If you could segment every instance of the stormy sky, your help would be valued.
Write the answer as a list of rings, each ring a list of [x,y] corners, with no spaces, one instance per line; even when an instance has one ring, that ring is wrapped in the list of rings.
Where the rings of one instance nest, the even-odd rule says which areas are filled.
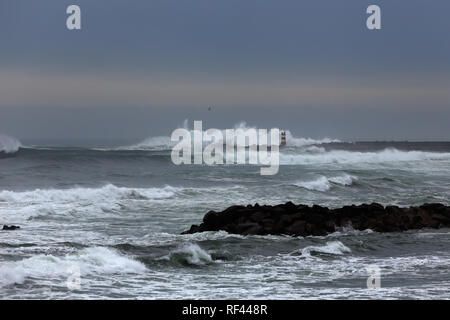
[[[350,140],[450,140],[450,134],[450,2],[446,0],[372,1],[358,0],[276,0],[150,0],[146,1],[128,0],[0,0],[0,131],[26,141],[115,141],[138,140],[154,135],[167,135],[185,119],[203,120],[206,127],[228,128],[241,121],[257,126],[270,128],[276,126],[289,129],[298,136],[318,138],[326,137]],[[82,12],[82,31],[66,30],[66,7],[71,4],[80,5]],[[381,6],[382,30],[371,31],[366,28],[366,9],[371,3]]]

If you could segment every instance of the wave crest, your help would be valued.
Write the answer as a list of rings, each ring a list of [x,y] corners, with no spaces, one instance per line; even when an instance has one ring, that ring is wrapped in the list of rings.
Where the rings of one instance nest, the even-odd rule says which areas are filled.
[[[114,250],[103,247],[90,247],[75,253],[62,256],[46,255],[42,254],[18,261],[5,263],[0,266],[0,287],[15,284],[19,284],[23,283],[29,278],[61,279],[62,281],[70,275],[70,268],[75,266],[80,268],[81,276],[88,274],[138,273],[144,273],[147,269],[144,264],[120,254]]]
[[[116,148],[113,150],[136,151],[140,150],[145,151],[157,151],[168,150],[172,148],[176,143],[171,141],[170,137],[166,136],[157,136],[155,137],[150,137],[145,139],[139,143],[128,146],[124,146]]]
[[[102,214],[110,214],[120,211],[125,206],[142,202],[151,201],[157,201],[173,197],[180,189],[175,187],[167,186],[160,188],[136,188],[118,187],[111,184],[98,188],[45,189],[38,189],[31,191],[0,191],[0,203],[4,202],[8,204],[2,213],[4,217],[9,216],[15,220],[19,218],[24,219],[32,219],[49,216],[58,215],[65,215],[91,214],[95,215]]]
[[[202,265],[209,264],[213,262],[211,255],[206,251],[196,244],[188,243],[171,252],[168,257],[171,260],[179,263],[183,265],[195,265],[197,266]]]
[[[133,200],[148,199],[160,199],[169,198],[173,196],[177,190],[173,187],[168,186],[161,188],[133,188],[119,187],[109,184],[99,188],[83,188],[61,189],[37,189],[33,191],[13,192],[15,191],[0,191],[0,201],[11,202],[68,202],[86,201],[93,200],[97,201],[101,200],[106,202],[110,199],[129,199]]]
[[[344,186],[351,186],[356,179],[357,181],[357,177],[346,174],[340,176],[330,177],[321,176],[316,179],[308,181],[299,181],[294,183],[294,185],[300,187],[313,191],[319,191],[323,192],[327,191],[331,189],[333,184]]]
[[[342,255],[346,253],[350,253],[351,249],[344,245],[342,242],[338,241],[330,241],[325,244],[326,245],[320,246],[308,246],[300,250],[300,253],[302,257],[310,257],[318,254],[335,255]]]

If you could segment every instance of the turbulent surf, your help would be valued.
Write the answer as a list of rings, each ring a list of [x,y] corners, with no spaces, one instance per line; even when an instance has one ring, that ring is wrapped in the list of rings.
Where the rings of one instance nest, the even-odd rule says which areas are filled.
[[[314,139],[296,137],[287,129],[287,145],[280,149],[280,171],[275,176],[261,176],[257,165],[229,165],[217,166],[173,165],[170,154],[172,144],[168,136],[151,137],[139,143],[120,147],[72,148],[40,146],[23,148],[15,138],[0,136],[0,223],[22,226],[18,231],[0,231],[0,298],[81,298],[196,298],[218,299],[263,298],[270,292],[271,299],[327,298],[447,298],[450,281],[450,230],[412,230],[401,233],[385,233],[355,230],[348,226],[326,236],[295,237],[267,235],[246,236],[229,234],[223,231],[179,235],[191,225],[200,223],[208,210],[220,211],[232,205],[263,204],[274,205],[291,201],[297,204],[318,205],[335,208],[353,204],[377,202],[383,205],[418,206],[428,202],[438,202],[449,206],[450,188],[450,143],[440,142],[418,143],[408,142],[343,142],[332,138]],[[371,265],[378,265],[386,285],[379,290],[369,292],[366,287],[367,269]],[[81,290],[70,290],[66,284],[73,266],[79,267],[83,285]]]

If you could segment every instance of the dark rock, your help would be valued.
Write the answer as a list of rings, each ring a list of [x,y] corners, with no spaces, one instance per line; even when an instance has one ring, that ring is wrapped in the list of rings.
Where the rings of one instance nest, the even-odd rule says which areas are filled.
[[[197,225],[192,225],[189,230],[182,232],[182,234],[191,234],[199,232],[201,232],[199,226]]]
[[[210,211],[206,213],[203,219],[203,222],[207,224],[213,224],[219,221],[219,216],[217,212],[213,211]]]
[[[194,225],[182,234],[210,231],[224,230],[230,233],[249,235],[250,234],[284,234],[296,236],[321,236],[335,231],[337,227],[351,226],[355,229],[360,230],[371,229],[378,232],[399,232],[411,229],[429,228],[450,227],[450,207],[437,203],[425,204],[419,207],[404,208],[396,206],[390,206],[384,207],[380,204],[376,203],[346,206],[335,209],[331,209],[317,205],[311,207],[304,205],[296,205],[291,202],[273,206],[264,205],[232,206],[221,212],[210,211],[203,217],[203,222],[200,226]]]
[[[236,228],[236,232],[239,234],[245,234],[243,233],[249,234],[247,233],[246,233],[249,229],[256,228],[260,227],[258,223],[250,222],[245,222],[247,223],[242,223],[237,225]]]
[[[324,221],[326,216],[320,208],[318,211],[311,211],[307,213],[304,214],[304,220],[310,223],[315,224],[319,224]]]
[[[10,231],[8,230],[13,230],[20,229],[20,226],[16,226],[12,225],[11,226],[5,225],[4,224],[2,230],[6,230]]]
[[[431,212],[441,213],[445,212],[448,207],[444,206],[443,204],[437,203],[427,203],[421,206],[420,207],[420,208],[426,211]]]
[[[450,224],[450,218],[443,215],[437,214],[432,215],[433,219],[439,222],[445,224],[443,225],[447,225]]]
[[[329,220],[325,222],[325,229],[327,233],[331,233],[336,231],[335,227],[335,223],[331,220]]]
[[[242,231],[242,235],[260,235],[267,234],[264,230],[260,225],[255,225],[247,229],[243,232]]]
[[[292,213],[297,211],[297,206],[290,201],[286,203],[285,202],[284,207],[285,211],[289,213]]]
[[[306,222],[304,221],[297,221],[287,228],[287,234],[295,235],[298,236],[302,236],[306,235],[306,226],[305,228]]]
[[[259,211],[254,213],[250,216],[250,219],[255,222],[259,222],[261,221],[269,215],[266,213],[264,213]]]

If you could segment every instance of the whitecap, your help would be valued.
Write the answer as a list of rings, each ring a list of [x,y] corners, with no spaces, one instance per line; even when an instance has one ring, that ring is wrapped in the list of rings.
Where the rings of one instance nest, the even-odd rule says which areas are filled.
[[[206,251],[196,244],[191,243],[187,243],[172,251],[169,255],[169,260],[174,260],[183,264],[194,265],[203,265],[208,264],[213,262],[211,255]]]
[[[115,250],[103,247],[90,247],[75,253],[62,256],[46,255],[42,254],[38,255],[18,261],[3,263],[0,267],[0,286],[24,283],[26,279],[33,278],[60,279],[63,281],[69,277],[71,268],[75,267],[79,268],[80,272],[81,278],[85,275],[92,274],[139,273],[144,273],[147,269],[142,263],[120,254]]]
[[[327,178],[326,176],[320,176],[316,179],[305,181],[298,181],[293,184],[296,186],[301,187],[307,189],[307,190],[324,192],[329,190],[332,188],[332,184],[335,184],[343,186],[350,186],[357,178],[353,176],[346,174],[342,174],[344,175],[335,176]]]
[[[309,257],[313,254],[316,253],[320,254],[341,255],[352,252],[351,251],[351,249],[346,246],[341,242],[339,241],[330,241],[325,244],[326,245],[320,246],[308,246],[304,248],[303,247],[300,251],[302,257]]]
[[[144,151],[149,150],[169,150],[178,142],[172,141],[170,136],[155,136],[153,137],[149,137],[138,143],[127,146],[123,146],[111,149],[101,149],[104,150],[140,150]],[[319,139],[296,137],[288,130],[272,128],[267,130],[276,129],[286,132],[287,145],[291,147],[304,147],[317,145],[334,142],[340,142],[340,140],[327,138]],[[223,140],[214,141],[215,145],[222,146],[226,143],[231,144],[235,144],[239,147],[249,146],[247,142],[240,142],[245,144],[243,145],[233,137],[233,140],[227,138],[225,129],[221,129]],[[235,124],[232,129],[246,132],[249,130],[255,130],[259,129],[255,126],[248,125],[244,120]],[[187,118],[180,127],[189,131],[192,138],[193,136],[194,130],[189,130],[188,121]],[[205,134],[205,129],[201,134]],[[210,142],[205,144],[203,145],[210,144]]]
[[[109,202],[110,199],[160,199],[172,197],[177,192],[176,188],[169,186],[158,188],[136,188],[118,187],[112,184],[108,184],[99,188],[85,188],[55,189],[36,189],[32,191],[26,191],[18,192],[5,190],[0,192],[0,200],[7,202],[24,203],[36,202],[40,203],[45,202],[66,202],[89,201],[101,202],[102,201]]]
[[[318,153],[306,153],[302,152],[298,153],[284,153],[280,152],[280,165],[298,165],[331,164],[346,164],[369,163],[383,163],[404,162],[415,161],[438,160],[450,160],[450,153],[431,152],[419,151],[402,151],[392,148],[388,148],[378,152],[359,152],[353,151],[335,150]]]
[[[307,181],[299,181],[294,183],[295,186],[297,186],[313,191],[319,191],[323,192],[328,191],[331,187],[331,185],[328,179],[324,176],[320,176],[319,178],[313,180]]]

